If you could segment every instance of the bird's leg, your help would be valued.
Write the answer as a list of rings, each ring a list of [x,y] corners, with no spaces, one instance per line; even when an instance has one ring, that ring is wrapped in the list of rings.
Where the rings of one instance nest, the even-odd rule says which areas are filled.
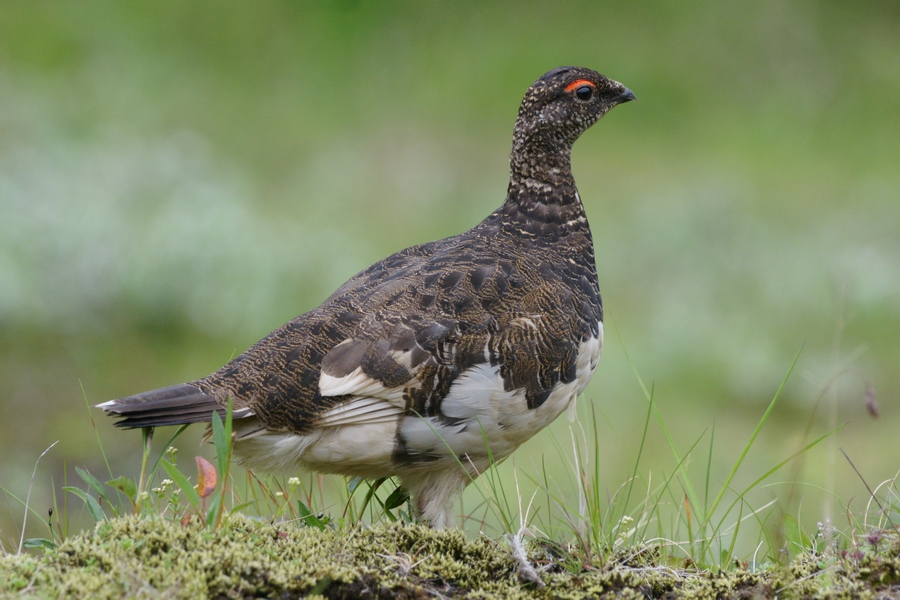
[[[404,487],[409,490],[416,516],[420,520],[435,528],[453,527],[454,523],[452,512],[453,505],[466,486],[471,481],[469,475],[455,464],[452,468],[437,469],[430,471],[422,471],[412,474],[404,475],[402,479]]]

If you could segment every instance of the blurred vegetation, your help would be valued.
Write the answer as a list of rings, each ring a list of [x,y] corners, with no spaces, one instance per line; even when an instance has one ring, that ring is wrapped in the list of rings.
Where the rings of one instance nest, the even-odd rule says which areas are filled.
[[[579,405],[584,418],[593,403],[609,421],[599,472],[613,492],[631,475],[647,405],[625,353],[645,380],[655,385],[655,401],[682,454],[716,423],[712,478],[722,481],[801,346],[798,367],[734,485],[740,489],[810,439],[846,422],[836,435],[758,491],[757,506],[772,498],[801,504],[806,526],[842,516],[833,496],[864,505],[868,492],[838,451],[843,447],[873,487],[900,470],[896,446],[900,384],[900,110],[900,5],[892,2],[751,3],[478,3],[96,2],[4,3],[0,8],[0,457],[0,485],[24,497],[36,457],[55,440],[61,443],[40,464],[32,504],[42,514],[75,465],[106,471],[91,424],[95,419],[115,475],[139,470],[140,435],[113,432],[112,423],[84,406],[205,375],[283,322],[315,306],[350,275],[395,250],[468,229],[504,200],[510,135],[520,97],[536,76],[563,63],[592,67],[632,88],[640,101],[614,111],[575,145],[573,167],[594,233],[607,317],[607,340],[598,373]],[[513,455],[519,470],[563,463],[571,427],[563,418]],[[676,466],[662,434],[652,428],[640,469],[650,477],[668,477]],[[10,501],[0,513],[0,539],[15,538],[22,510]],[[868,388],[881,408],[876,420],[867,411]],[[183,454],[195,454],[199,430]]]

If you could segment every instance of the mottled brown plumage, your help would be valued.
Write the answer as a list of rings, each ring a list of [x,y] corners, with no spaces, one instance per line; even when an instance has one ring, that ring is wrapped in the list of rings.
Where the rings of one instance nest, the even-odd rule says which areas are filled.
[[[594,371],[602,339],[602,311],[591,234],[570,168],[570,150],[576,138],[615,105],[635,98],[627,88],[588,69],[565,67],[547,73],[531,86],[522,102],[514,130],[508,199],[479,225],[456,236],[402,250],[354,276],[320,306],[282,326],[215,373],[192,382],[105,403],[103,409],[121,418],[117,425],[132,428],[209,421],[213,409],[222,412],[229,395],[233,400],[238,455],[250,466],[271,471],[300,466],[322,471],[369,477],[398,476],[415,497],[419,515],[435,526],[448,525],[453,498],[493,459],[502,459],[561,413],[581,393]]]

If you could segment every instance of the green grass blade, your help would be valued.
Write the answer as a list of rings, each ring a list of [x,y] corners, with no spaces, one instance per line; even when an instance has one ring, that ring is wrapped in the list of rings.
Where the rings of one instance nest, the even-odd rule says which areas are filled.
[[[106,485],[123,493],[132,503],[132,505],[136,506],[138,498],[138,491],[136,486],[132,480],[125,476],[121,476],[106,482]]]
[[[215,529],[220,510],[223,500],[222,494],[216,493],[209,504],[205,517],[205,525],[211,530]]]
[[[636,459],[631,479],[623,508],[623,515],[627,512],[635,481],[636,481],[639,464],[642,456],[648,434],[650,418],[654,404],[654,391],[652,387],[648,407],[647,414],[645,418],[644,426]]]
[[[216,453],[217,466],[220,474],[224,473],[227,459],[228,449],[228,443],[225,428],[222,420],[218,412],[214,411],[212,415],[211,427],[212,431],[212,436]]]
[[[362,506],[359,511],[361,518],[369,506],[374,496],[377,500],[376,492],[384,483],[389,478],[383,477],[374,481],[370,484],[364,497]],[[379,499],[379,504],[383,506],[383,504]]]
[[[80,478],[90,486],[97,493],[98,497],[109,497],[103,484],[86,470],[76,465],[75,469]],[[118,516],[118,510],[110,501],[108,504],[114,515],[114,516]],[[132,503],[134,502],[134,494],[127,496]],[[125,492],[115,486],[110,486],[119,491]],[[121,477],[118,479],[125,479],[127,478]]]
[[[401,506],[409,500],[409,496],[405,489],[401,486],[397,486],[391,493],[385,501],[384,506],[386,510],[393,510]]]
[[[81,479],[97,492],[98,495],[102,496],[106,495],[105,489],[98,479],[97,479],[84,469],[76,465],[75,470]]]
[[[297,501],[298,507],[298,512],[300,516],[300,521],[305,524],[316,528],[320,530],[325,530],[326,525],[316,514],[312,512],[308,506],[303,501],[298,499]]]
[[[683,466],[679,467],[682,483],[685,488],[686,493],[693,506],[698,507],[700,506],[696,492],[692,484],[684,465],[684,461],[677,449],[674,439],[668,429],[655,403],[652,402],[652,394],[647,388],[635,365],[631,359],[617,326],[613,323],[614,329],[623,351],[626,360],[631,367],[634,374],[646,398],[651,404],[652,410],[672,452],[677,463]]]
[[[91,426],[94,432],[96,440],[108,472],[110,478],[112,478],[113,474],[98,431],[93,416],[92,408],[90,404],[82,381],[79,379],[78,381],[82,394],[85,405],[88,410],[88,415],[91,422]]]
[[[725,512],[726,516],[734,507],[749,491],[753,489],[770,476],[782,468],[787,464],[823,441],[844,427],[845,423],[818,438],[792,454],[764,473],[745,488],[736,498]],[[723,522],[725,517],[721,519],[719,525]]]
[[[726,559],[729,563],[734,555],[734,549],[740,530],[742,520],[744,503],[742,502],[739,510],[738,517],[736,523],[735,530],[732,535],[727,554]]]
[[[182,424],[176,431],[163,447],[163,449],[150,471],[148,481],[153,481],[164,458],[166,451],[171,447],[174,442],[191,424]]]
[[[188,501],[195,510],[199,510],[201,504],[201,500],[197,491],[184,475],[178,469],[178,468],[167,460],[163,460],[161,464],[168,474],[171,479],[177,484]]]
[[[141,502],[145,496],[144,492],[146,491],[148,485],[147,474],[147,466],[152,445],[152,440],[154,429],[153,427],[146,427],[141,429],[142,437],[142,453],[141,468],[138,480],[135,507],[135,511],[139,513]]]
[[[766,421],[767,421],[797,363],[802,352],[802,348],[798,352],[789,369],[756,427],[730,472],[709,509],[704,520],[708,523],[723,497],[730,484]]]
[[[92,496],[88,494],[79,488],[72,486],[64,486],[62,489],[79,497],[84,501],[94,519],[98,522],[103,520],[106,518],[97,500]]]
[[[23,548],[32,549],[40,548],[44,550],[54,550],[58,548],[58,544],[50,540],[43,538],[30,538],[23,541]]]
[[[710,478],[712,463],[715,432],[715,422],[714,419],[711,429],[711,434],[707,462],[705,482],[704,505],[704,515],[709,515],[709,498]]]
[[[219,422],[219,432],[214,431],[214,443],[216,448],[220,479],[216,496],[213,503],[215,511],[211,507],[209,515],[215,513],[214,526],[215,530],[219,527],[224,513],[225,497],[228,487],[228,480],[230,476],[233,442],[233,398],[229,395],[226,402],[226,417],[223,425],[217,411],[213,415],[213,422]]]

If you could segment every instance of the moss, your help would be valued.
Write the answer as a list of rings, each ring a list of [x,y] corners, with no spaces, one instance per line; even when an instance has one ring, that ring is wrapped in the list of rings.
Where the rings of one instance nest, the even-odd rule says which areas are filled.
[[[72,538],[42,556],[0,556],[0,596],[69,597],[114,598],[161,594],[173,598],[311,597],[333,599],[362,597],[412,599],[440,596],[475,598],[753,598],[830,596],[835,597],[871,597],[894,588],[900,580],[900,549],[896,546],[832,558],[830,562],[816,555],[798,557],[790,567],[754,572],[743,569],[711,571],[660,566],[658,552],[631,549],[574,569],[585,557],[561,561],[559,552],[534,543],[529,557],[538,568],[546,585],[542,588],[519,581],[515,563],[506,547],[485,537],[469,540],[459,530],[437,531],[414,525],[391,525],[343,530],[323,530],[286,523],[261,522],[236,514],[219,531],[212,533],[199,524],[183,525],[159,518],[126,517],[100,523],[94,530]]]

